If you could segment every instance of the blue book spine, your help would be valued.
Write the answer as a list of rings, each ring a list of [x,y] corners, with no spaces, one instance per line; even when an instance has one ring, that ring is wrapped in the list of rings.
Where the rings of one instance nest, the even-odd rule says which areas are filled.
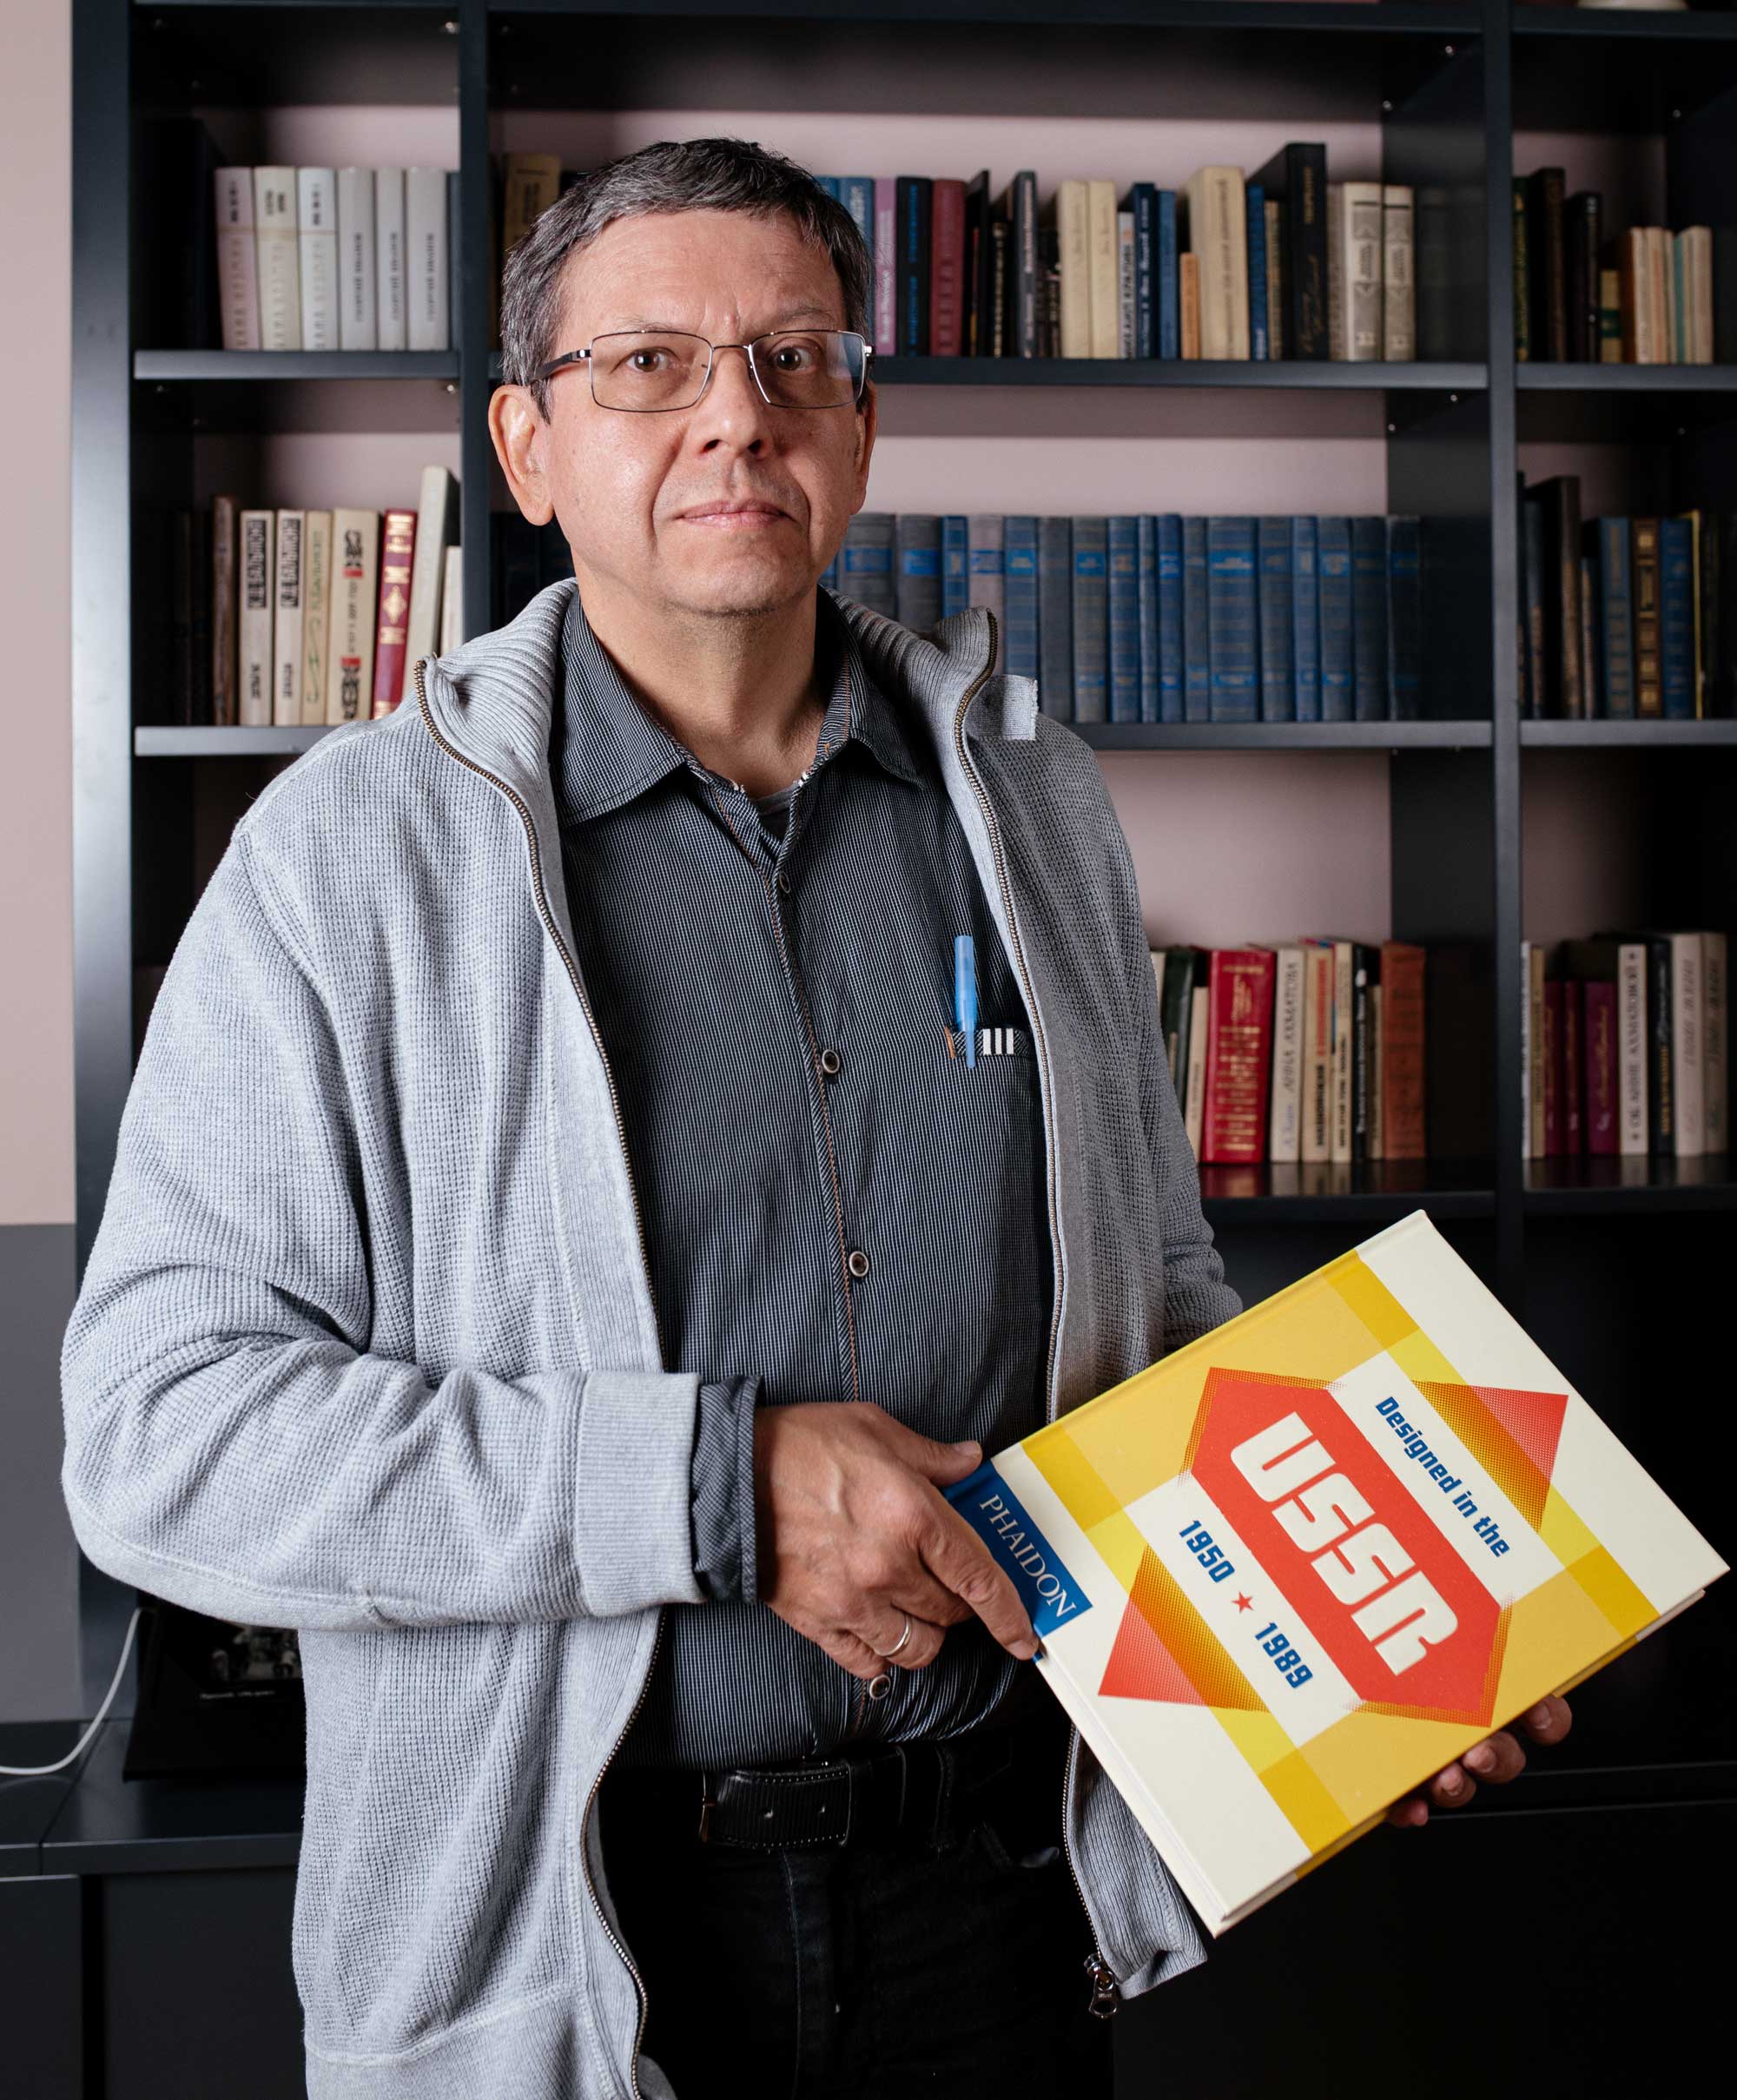
[[[1250,349],[1251,360],[1267,360],[1270,357],[1267,302],[1267,264],[1264,186],[1250,182],[1245,188]]]
[[[1167,723],[1184,720],[1183,673],[1182,535],[1180,517],[1173,513],[1155,518],[1158,626],[1159,721]]]
[[[1159,719],[1159,622],[1156,517],[1140,513],[1137,518],[1139,679],[1139,722],[1154,723]]]
[[[1287,721],[1295,720],[1293,589],[1291,518],[1282,516],[1261,517],[1258,523],[1260,720]]]
[[[1138,518],[1134,515],[1112,515],[1107,521],[1109,631],[1109,720],[1115,722],[1138,722],[1140,718],[1140,629]]]
[[[1388,588],[1387,624],[1390,718],[1399,721],[1417,720],[1422,716],[1423,637],[1421,520],[1416,516],[1394,516],[1388,519]]]
[[[1660,519],[1660,617],[1662,716],[1666,720],[1694,718],[1693,562],[1692,524],[1688,518],[1666,517]]]
[[[1258,718],[1258,655],[1256,519],[1247,517],[1217,517],[1207,519],[1211,720],[1219,723],[1252,722]]]
[[[1005,666],[1008,674],[1035,678],[1040,675],[1038,552],[1038,520],[1034,515],[1008,514],[1004,526],[1004,560]]]
[[[1354,675],[1354,720],[1377,721],[1388,719],[1387,571],[1388,567],[1386,520],[1381,517],[1357,517],[1351,519],[1352,644]]]
[[[1109,683],[1108,520],[1105,516],[1074,516],[1073,526],[1073,719],[1081,724],[1106,721]]]
[[[1157,314],[1155,277],[1157,262],[1156,221],[1156,186],[1147,182],[1137,182],[1130,187],[1129,200],[1134,216],[1135,317],[1134,356],[1148,360],[1156,356]]]
[[[1157,250],[1157,356],[1166,359],[1179,359],[1180,353],[1177,214],[1175,192],[1159,188],[1156,193]]]
[[[1040,702],[1041,711],[1064,722],[1072,719],[1073,677],[1072,650],[1072,521],[1067,516],[1043,515],[1038,518]]]
[[[1185,720],[1205,722],[1212,719],[1211,696],[1210,614],[1207,567],[1206,519],[1202,517],[1185,517],[1181,519]]]
[[[1292,641],[1295,720],[1318,723],[1321,717],[1319,605],[1317,569],[1318,532],[1316,518],[1300,515],[1291,519],[1292,591]]]
[[[1602,701],[1604,715],[1612,718],[1633,718],[1635,710],[1634,669],[1629,519],[1626,518],[1602,518],[1596,520],[1602,637]]]
[[[872,254],[874,248],[875,182],[873,178],[861,177],[841,178],[837,195],[855,223]]]
[[[968,544],[968,518],[962,515],[945,514],[942,518],[942,615],[945,618],[967,610],[969,603]]]
[[[1322,517],[1318,519],[1318,578],[1321,718],[1328,723],[1354,719],[1353,616],[1350,520],[1341,517]]]
[[[895,616],[900,624],[922,634],[929,631],[941,618],[941,519],[938,515],[902,512],[897,514],[895,539],[896,561]]]

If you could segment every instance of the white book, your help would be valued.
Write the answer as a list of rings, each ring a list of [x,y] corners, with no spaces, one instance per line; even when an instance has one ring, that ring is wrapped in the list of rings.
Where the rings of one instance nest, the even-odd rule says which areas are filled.
[[[1523,938],[1521,943],[1521,1121],[1522,1159],[1532,1156],[1531,1133],[1531,974],[1530,954],[1532,942]]]
[[[1089,258],[1091,355],[1100,358],[1115,358],[1118,353],[1119,319],[1117,204],[1115,182],[1105,178],[1091,178],[1086,182]]]
[[[1382,358],[1390,361],[1416,361],[1414,193],[1410,186],[1389,184],[1383,187]]]
[[[303,723],[324,723],[328,669],[333,514],[329,510],[307,511],[303,537],[302,667],[301,686],[301,719]]]
[[[398,166],[374,169],[377,348],[381,351],[403,351],[407,345],[405,248],[405,170]]]
[[[307,513],[298,510],[281,510],[276,512],[274,596],[273,723],[294,726],[301,723],[301,692],[304,567],[302,552]]]
[[[458,540],[458,481],[447,467],[430,465],[423,470],[413,560],[411,591],[406,632],[406,672],[420,658],[437,653],[446,550]]]
[[[1269,1158],[1275,1162],[1298,1162],[1301,1158],[1303,1091],[1302,1076],[1304,1015],[1304,956],[1300,946],[1279,946],[1276,950],[1271,1086],[1269,1118]]]
[[[1703,1118],[1707,1152],[1724,1155],[1729,1150],[1728,1078],[1729,1033],[1727,935],[1722,930],[1702,933],[1703,1030]]]
[[[1333,960],[1330,943],[1301,943],[1304,970],[1304,1039],[1302,1065],[1303,1096],[1300,1159],[1305,1163],[1325,1163],[1331,1157],[1333,1002]]]
[[[412,168],[405,170],[405,206],[406,266],[407,347],[413,352],[443,352],[449,347],[447,213],[447,171],[438,168]]]
[[[373,351],[378,348],[375,175],[373,168],[349,167],[337,170],[340,347],[347,351]]]
[[[1062,178],[1058,182],[1053,208],[1059,249],[1060,354],[1066,358],[1086,357],[1092,353],[1092,312],[1088,228],[1089,224],[1088,183],[1082,178]]]
[[[1616,1002],[1619,1131],[1619,1154],[1644,1157],[1649,1152],[1650,1134],[1648,1090],[1647,948],[1642,942],[1619,943]],[[1529,1002],[1522,1000],[1522,1015],[1528,1011]]]
[[[1192,991],[1189,1043],[1184,1112],[1186,1133],[1197,1163],[1203,1141],[1207,1029],[1209,1021],[1209,988],[1204,984],[1199,984]]]
[[[242,510],[240,519],[241,554],[238,637],[239,726],[267,726],[273,723],[274,627],[273,607],[275,571],[275,512],[268,510]]]
[[[1200,353],[1202,360],[1246,360],[1250,356],[1245,185],[1241,168],[1222,165],[1204,167],[1189,178],[1186,188],[1188,250],[1199,258],[1199,286]]]
[[[287,167],[255,167],[254,174],[255,241],[261,324],[261,347],[269,351],[299,350],[302,346],[297,225],[295,168]]]
[[[1383,340],[1383,251],[1384,232],[1383,185],[1373,182],[1329,184],[1330,305],[1332,260],[1337,254],[1340,323],[1344,358],[1350,361],[1374,361],[1381,358]]]
[[[1334,940],[1332,1102],[1331,1158],[1334,1163],[1350,1165],[1352,1160],[1352,1083],[1354,995],[1353,975],[1353,943],[1348,940]]]
[[[332,351],[340,347],[337,192],[336,172],[331,168],[297,168],[297,230],[301,320],[301,347],[307,351]]]
[[[217,168],[214,175],[217,247],[216,258],[222,346],[225,350],[257,350],[261,347],[252,168],[248,167]]]
[[[377,511],[339,508],[334,513],[332,592],[326,722],[333,725],[371,717],[373,667],[376,631],[380,518]]]
[[[1136,260],[1134,216],[1133,210],[1117,211],[1118,257],[1118,314],[1119,356],[1130,359],[1134,355],[1136,341],[1135,324]]]
[[[1672,1081],[1674,1112],[1674,1152],[1678,1157],[1700,1155],[1707,1150],[1704,1119],[1702,944],[1700,932],[1670,933],[1672,995]]]
[[[459,544],[448,545],[446,553],[446,571],[442,594],[439,653],[444,656],[462,646],[464,640],[462,551]]]

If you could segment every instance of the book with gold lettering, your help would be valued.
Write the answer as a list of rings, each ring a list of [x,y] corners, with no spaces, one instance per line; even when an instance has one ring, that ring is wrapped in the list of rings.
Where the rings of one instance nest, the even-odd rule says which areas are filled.
[[[1046,1651],[1037,1665],[1210,1932],[1216,1937],[1381,1820],[1388,1806],[1550,1693],[1565,1692],[1699,1598],[1727,1566],[1420,1211],[992,1458],[948,1495],[1013,1577]]]

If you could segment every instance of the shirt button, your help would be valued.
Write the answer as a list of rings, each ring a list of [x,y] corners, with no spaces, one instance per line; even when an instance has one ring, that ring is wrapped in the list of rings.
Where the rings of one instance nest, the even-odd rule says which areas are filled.
[[[820,1053],[819,1062],[822,1073],[829,1077],[836,1076],[841,1069],[841,1060],[835,1049],[829,1047]]]
[[[851,1275],[859,1279],[868,1273],[870,1265],[868,1256],[861,1249],[853,1249],[849,1253],[847,1265]]]
[[[776,875],[776,886],[781,893],[787,896],[790,894],[792,886],[787,872],[780,868]]]

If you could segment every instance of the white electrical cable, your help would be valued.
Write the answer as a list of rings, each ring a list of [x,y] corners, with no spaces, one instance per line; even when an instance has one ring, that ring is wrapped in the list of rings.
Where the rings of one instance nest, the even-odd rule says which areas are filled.
[[[52,1774],[64,1768],[80,1755],[103,1721],[117,1691],[142,1607],[135,1607],[129,1622],[121,1656],[111,1684],[100,1708],[85,1733],[76,1747],[56,1763],[36,1767],[14,1767],[0,1765],[0,1775],[37,1776]]]

